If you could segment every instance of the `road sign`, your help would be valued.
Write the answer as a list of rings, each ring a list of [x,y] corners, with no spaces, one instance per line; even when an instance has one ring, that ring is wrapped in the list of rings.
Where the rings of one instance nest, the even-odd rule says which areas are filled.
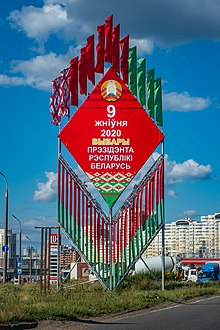
[[[9,251],[9,246],[8,245],[4,245],[3,247],[2,245],[2,251],[6,253]]]
[[[112,207],[120,195],[160,143],[164,138],[164,136],[122,80],[116,73],[110,69],[79,108],[68,123],[63,129],[59,135],[60,139],[99,191],[109,206]]]

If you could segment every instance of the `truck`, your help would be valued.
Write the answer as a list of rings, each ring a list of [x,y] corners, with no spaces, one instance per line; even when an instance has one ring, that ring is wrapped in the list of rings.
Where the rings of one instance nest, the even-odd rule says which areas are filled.
[[[216,263],[213,263],[209,262],[211,263],[206,263],[202,268],[201,272],[199,274],[199,282],[209,281],[213,281],[220,280],[220,270],[219,263],[215,262]]]
[[[176,276],[175,276],[177,280],[183,280],[187,282],[189,281],[193,282],[197,282],[198,280],[199,273],[198,269],[194,268],[192,268],[189,266],[184,266],[180,263],[179,262],[176,266]]]
[[[197,282],[198,280],[199,274],[198,270],[194,268],[186,267],[183,266],[182,268],[184,272],[184,280],[193,282]]]

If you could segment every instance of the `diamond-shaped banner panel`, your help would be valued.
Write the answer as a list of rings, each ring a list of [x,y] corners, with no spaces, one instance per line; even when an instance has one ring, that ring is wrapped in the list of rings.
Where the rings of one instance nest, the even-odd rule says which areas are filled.
[[[112,207],[120,195],[133,178],[164,138],[164,136],[134,96],[116,73],[110,69],[79,108],[68,123],[63,129],[59,135],[62,142],[99,191],[109,206]]]

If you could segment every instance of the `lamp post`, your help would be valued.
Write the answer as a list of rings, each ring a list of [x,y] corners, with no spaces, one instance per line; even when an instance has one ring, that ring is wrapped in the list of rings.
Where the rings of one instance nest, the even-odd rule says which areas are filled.
[[[6,187],[5,196],[5,215],[4,232],[4,258],[3,275],[3,283],[6,283],[7,279],[7,268],[8,250],[8,184],[7,180],[5,176],[1,171],[0,174],[3,178],[5,182]]]
[[[32,243],[31,239],[27,236],[25,237],[30,241],[31,245],[30,250],[30,276],[29,274],[30,278],[29,281],[31,285],[32,270]]]
[[[19,222],[19,261],[21,264],[21,237],[22,235],[21,222],[16,216],[12,214],[12,217]],[[18,279],[20,285],[21,283],[21,274],[18,274]]]

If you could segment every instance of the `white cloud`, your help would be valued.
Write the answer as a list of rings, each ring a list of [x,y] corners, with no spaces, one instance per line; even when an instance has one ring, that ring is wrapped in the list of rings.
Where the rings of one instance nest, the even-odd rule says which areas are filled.
[[[34,194],[33,199],[36,201],[52,201],[56,199],[57,193],[57,173],[51,172],[45,172],[46,177],[47,179],[46,183],[40,182],[37,183],[37,188],[39,189],[35,191]]]
[[[138,57],[142,56],[142,55],[147,53],[148,54],[152,54],[154,50],[154,44],[153,40],[147,39],[137,39],[131,38],[129,42],[131,48],[132,47],[137,46]]]
[[[201,165],[195,161],[191,159],[187,160],[182,163],[178,163],[175,161],[170,161],[168,160],[168,156],[166,154],[165,161],[165,162],[166,184],[173,184],[180,183],[186,180],[188,180],[209,179],[212,172],[212,168],[211,165]]]
[[[197,215],[197,211],[195,210],[185,210],[183,213],[184,215],[189,217]]]
[[[69,61],[78,51],[78,47],[76,48],[70,48],[67,54],[63,55],[57,55],[53,53],[50,53],[46,55],[41,55],[34,57],[29,60],[23,61],[12,61],[11,66],[12,67],[11,72],[13,74],[17,74],[17,76],[12,76],[0,75],[0,86],[28,86],[42,90],[49,91],[51,90],[51,81],[59,75],[61,70],[69,66]]]
[[[0,74],[0,86],[21,86],[26,85],[26,79],[24,78],[16,77],[12,77]]]
[[[164,93],[163,96],[163,104],[164,110],[168,110],[181,112],[196,111],[200,111],[206,109],[210,104],[210,100],[206,98],[198,97],[193,97],[189,95],[190,94],[186,92],[180,93],[175,92],[172,92],[168,93]]]
[[[65,28],[72,21],[68,17],[66,10],[62,5],[56,4],[51,3],[43,6],[42,8],[31,6],[27,7],[23,7],[20,11],[16,10],[12,11],[9,16],[9,20],[12,22],[14,27],[25,32],[27,37],[36,39],[39,42],[46,41],[49,35],[57,33],[61,29]]]
[[[168,196],[175,198],[177,197],[177,195],[175,191],[171,189],[169,189],[168,192]]]

